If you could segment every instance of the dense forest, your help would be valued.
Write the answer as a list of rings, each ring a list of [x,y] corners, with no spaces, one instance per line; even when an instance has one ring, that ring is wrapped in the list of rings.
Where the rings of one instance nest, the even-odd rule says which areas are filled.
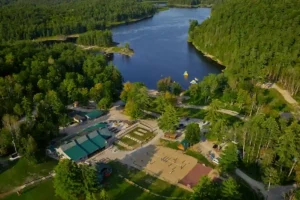
[[[77,33],[81,33],[92,30],[101,29],[116,23],[142,18],[154,14],[156,9],[152,4],[143,2],[141,3],[134,0],[116,0],[112,1],[108,0],[90,0],[86,1],[82,0],[77,0],[65,1],[63,0],[47,1],[28,0],[24,1],[14,1],[11,3],[2,0],[0,4],[7,4],[0,7],[0,37],[2,42],[12,40],[33,39],[39,37],[43,37],[57,35],[65,35]]]
[[[215,6],[210,18],[199,25],[197,21],[190,20],[189,39],[198,49],[220,61],[227,67],[223,74],[206,76],[202,81],[195,85],[191,85],[187,93],[191,97],[190,103],[200,105],[210,105],[205,118],[212,123],[209,132],[206,136],[219,144],[232,141],[237,145],[239,152],[239,167],[256,179],[270,185],[286,184],[293,182],[300,184],[300,166],[299,161],[300,153],[300,125],[296,114],[287,116],[282,112],[291,112],[294,108],[280,100],[280,96],[273,89],[268,90],[260,88],[256,83],[269,80],[278,81],[294,94],[299,93],[300,63],[300,39],[299,35],[300,29],[299,23],[300,19],[300,2],[295,0],[288,1],[268,0],[253,1],[229,0]],[[224,108],[236,111],[246,116],[245,121],[225,119],[215,111]]]
[[[168,4],[171,5],[197,5],[201,4],[199,5],[210,5],[215,4],[223,1],[221,0],[168,0]]]
[[[0,134],[0,155],[5,155],[12,151],[11,133],[15,139],[17,149],[21,154],[31,156],[40,150],[44,151],[45,145],[48,145],[49,140],[58,134],[58,127],[66,125],[69,121],[65,108],[66,105],[75,101],[85,104],[91,99],[98,103],[99,108],[106,108],[110,106],[111,102],[117,98],[122,88],[122,77],[119,71],[114,66],[109,65],[103,55],[94,55],[75,47],[73,44],[55,44],[49,47],[43,45],[39,43],[29,42],[23,42],[12,45],[2,45],[0,48],[0,96],[0,111],[3,124]],[[26,118],[20,126],[16,126],[19,119],[23,119]]]
[[[294,95],[298,93],[300,88],[300,82],[298,81],[300,76],[300,38],[299,34],[300,30],[299,21],[300,23],[300,1],[296,0],[291,0],[287,1],[281,0],[262,0],[258,1],[246,0],[228,0],[221,4],[216,5],[213,10],[210,18],[194,28],[190,31],[189,38],[197,48],[203,52],[211,55],[222,62],[228,68],[224,71],[236,81],[240,81],[248,79],[255,81],[263,81],[266,79],[274,81],[278,81]]]
[[[110,46],[113,44],[112,33],[111,31],[107,30],[103,31],[89,31],[85,33],[79,35],[79,39],[78,37],[77,42],[78,44],[87,45],[95,45],[105,47]]]

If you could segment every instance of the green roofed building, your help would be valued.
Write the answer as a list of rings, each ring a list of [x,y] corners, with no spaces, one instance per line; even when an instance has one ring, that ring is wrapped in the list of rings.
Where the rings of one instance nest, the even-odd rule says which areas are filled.
[[[77,144],[87,152],[89,153],[87,154],[91,154],[95,152],[100,148],[96,145],[90,140],[89,140],[87,136],[86,135],[81,137],[77,139],[76,140]]]
[[[94,110],[94,111],[87,113],[85,116],[90,120],[98,118],[103,115],[103,112],[99,110]]]
[[[99,129],[98,132],[103,138],[108,139],[112,137],[112,133],[107,129],[109,128],[102,128],[104,129]]]
[[[105,148],[105,147],[107,143],[107,141],[96,131],[94,131],[92,132],[87,135],[90,140],[100,148],[100,149]]]
[[[77,144],[75,141],[72,141],[68,143],[61,146],[60,149],[62,151],[58,152],[61,153],[65,155],[67,157],[75,161],[79,161],[87,158],[88,154],[87,152],[78,145]]]

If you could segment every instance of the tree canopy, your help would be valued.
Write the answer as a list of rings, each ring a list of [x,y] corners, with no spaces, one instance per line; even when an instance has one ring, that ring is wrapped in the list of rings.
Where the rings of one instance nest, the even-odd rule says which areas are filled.
[[[185,131],[185,139],[192,145],[198,143],[200,140],[200,129],[199,124],[195,123],[191,123],[187,125]]]
[[[299,35],[300,29],[299,23],[300,17],[300,1],[296,0],[262,0],[258,1],[246,0],[228,0],[214,6],[211,17],[193,29],[190,33],[190,38],[193,44],[201,51],[211,55],[216,59],[220,61],[227,67],[225,72],[232,79],[261,81],[267,79],[280,82],[285,87],[293,94],[298,94],[300,87],[300,82],[298,80],[300,76],[300,59],[299,61],[300,45]]]
[[[45,37],[57,35],[67,35],[77,33],[83,33],[87,31],[102,29],[115,24],[145,17],[155,13],[156,9],[152,4],[143,2],[143,3],[133,0],[80,0],[71,0],[73,1],[59,0],[49,1],[43,0],[39,1],[33,0],[27,0],[23,1],[11,1],[7,4],[3,4],[0,8],[0,42],[2,41],[32,39],[39,37]]]
[[[168,132],[175,132],[176,128],[177,127],[179,123],[179,119],[176,112],[175,108],[171,105],[167,105],[165,109],[165,110],[161,116],[158,120],[158,124],[161,130]]]
[[[0,141],[0,151],[1,155],[12,152],[13,150],[11,141],[13,136],[19,153],[25,155],[30,158],[43,152],[49,141],[59,133],[58,127],[63,126],[68,122],[66,112],[65,105],[78,101],[84,105],[91,99],[97,102],[101,101],[100,107],[107,108],[113,100],[117,99],[122,88],[123,79],[120,73],[116,67],[108,63],[103,55],[95,55],[82,50],[71,44],[55,44],[51,46],[46,46],[42,44],[31,42],[19,42],[12,45],[2,45],[0,48],[0,117],[2,119]],[[23,123],[17,121],[21,119]]]

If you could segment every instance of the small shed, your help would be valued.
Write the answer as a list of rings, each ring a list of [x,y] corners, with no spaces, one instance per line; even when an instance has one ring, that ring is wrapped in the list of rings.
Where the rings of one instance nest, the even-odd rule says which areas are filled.
[[[95,110],[86,114],[87,119],[92,120],[98,118],[103,115],[103,112],[99,110]]]
[[[178,143],[178,147],[177,145],[178,149],[185,151],[190,145],[190,143],[185,139],[184,140],[183,139],[179,145]]]
[[[172,139],[176,139],[177,137],[177,133],[167,132],[165,134],[164,132],[164,137]]]
[[[73,120],[78,123],[80,123],[86,120],[86,118],[77,114],[73,117]]]
[[[73,107],[78,107],[79,103],[80,102],[76,101],[73,103]]]

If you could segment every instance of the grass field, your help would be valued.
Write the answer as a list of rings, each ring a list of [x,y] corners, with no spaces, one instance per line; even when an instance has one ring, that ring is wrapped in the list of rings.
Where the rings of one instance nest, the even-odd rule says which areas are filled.
[[[151,176],[143,172],[133,168],[130,168],[130,170],[119,162],[112,162],[109,164],[113,167],[113,172],[111,176],[105,181],[108,193],[111,199],[125,199],[146,200],[151,199],[156,200],[165,199],[163,198],[154,196],[136,187],[131,185],[123,180],[123,179],[117,175],[120,174],[137,184],[143,187],[148,189],[152,192],[157,194],[166,196],[171,197],[187,197],[191,194],[189,192],[170,184],[166,182]]]
[[[123,137],[119,140],[122,142],[128,145],[129,146],[135,147],[135,146],[139,144],[135,141],[131,139],[124,137]]]
[[[128,133],[128,135],[137,139],[141,141],[143,141],[154,137],[156,135],[150,132],[145,129],[141,128],[137,128]],[[139,132],[143,134],[143,136],[138,135],[134,133],[135,131]],[[145,131],[148,131],[144,133],[140,131],[137,130],[141,129]]]
[[[12,189],[17,186],[23,185],[24,183],[29,182],[42,176],[44,176],[48,175],[50,171],[52,171],[57,163],[57,161],[50,159],[42,163],[38,164],[33,164],[29,163],[26,159],[22,159],[22,158],[15,162],[16,163],[11,163],[11,166],[0,174],[0,193],[3,193]]]
[[[39,184],[25,189],[19,197],[17,194],[13,194],[4,198],[4,200],[62,200],[62,199],[56,196],[54,191],[52,179],[49,179]]]
[[[157,194],[162,195],[176,197],[188,197],[190,193],[182,189],[175,186],[171,185],[166,182],[162,181],[133,168],[129,170],[120,163],[118,162],[111,162],[110,165],[112,166],[113,172],[111,176],[104,180],[104,187],[106,190],[110,199],[123,199],[146,200],[161,200],[165,198],[157,197],[142,190],[126,182],[126,181],[117,175],[120,174],[143,187],[144,187]],[[55,196],[52,179],[50,179],[33,187],[29,187],[23,191],[21,196],[17,196],[17,194],[13,194],[3,199],[6,200],[61,200],[61,198]]]

